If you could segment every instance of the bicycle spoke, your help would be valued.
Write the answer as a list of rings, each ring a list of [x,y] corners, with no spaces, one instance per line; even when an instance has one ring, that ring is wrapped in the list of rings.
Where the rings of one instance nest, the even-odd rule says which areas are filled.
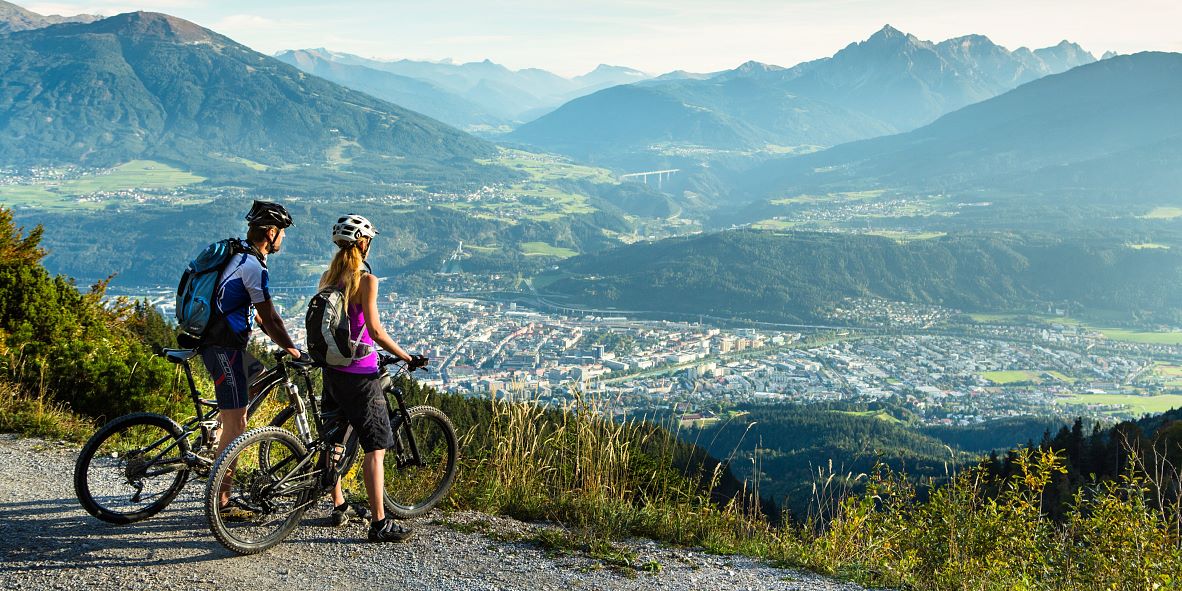
[[[385,465],[385,483],[387,507],[395,514],[404,517],[414,516],[429,510],[445,496],[454,478],[457,459],[457,447],[453,429],[444,415],[436,409],[425,407],[412,408],[409,430],[406,425],[400,425],[396,432],[396,446],[386,452]]]
[[[316,489],[308,476],[310,460],[295,437],[277,428],[266,427],[248,433],[232,445],[219,460],[207,490],[207,512],[216,536],[229,548],[241,553],[257,552],[279,542],[294,528]],[[222,506],[222,499],[229,500],[225,510],[214,508]]]
[[[85,487],[90,501],[107,517],[116,520],[123,516],[130,521],[143,512],[153,513],[168,503],[182,484],[177,481],[187,469],[181,450],[172,434],[161,425],[142,422],[131,423],[109,434],[94,450],[85,469]],[[166,442],[171,444],[158,450]]]

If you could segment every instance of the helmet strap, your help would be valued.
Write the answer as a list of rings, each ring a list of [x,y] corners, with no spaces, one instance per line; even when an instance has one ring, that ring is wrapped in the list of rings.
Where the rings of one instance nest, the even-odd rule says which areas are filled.
[[[268,231],[267,238],[265,255],[273,254],[275,252],[274,247],[274,239]],[[278,234],[281,230],[276,225],[276,237]]]

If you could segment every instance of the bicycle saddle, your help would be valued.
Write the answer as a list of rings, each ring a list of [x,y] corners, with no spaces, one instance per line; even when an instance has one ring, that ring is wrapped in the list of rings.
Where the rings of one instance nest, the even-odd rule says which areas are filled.
[[[198,351],[195,349],[164,349],[164,355],[170,362],[180,364],[185,362],[197,355]]]

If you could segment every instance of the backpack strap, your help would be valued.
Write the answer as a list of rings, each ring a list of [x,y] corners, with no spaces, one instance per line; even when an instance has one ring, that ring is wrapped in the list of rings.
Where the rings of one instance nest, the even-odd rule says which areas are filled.
[[[241,239],[235,239],[235,252],[240,253],[245,253],[253,255],[259,262],[261,266],[265,269],[267,268],[265,257],[261,253],[255,246]]]

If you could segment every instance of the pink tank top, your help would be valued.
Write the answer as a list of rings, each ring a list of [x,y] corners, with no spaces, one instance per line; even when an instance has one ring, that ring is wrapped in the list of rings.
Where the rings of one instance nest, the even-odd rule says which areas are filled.
[[[370,353],[353,361],[350,365],[334,369],[344,372],[355,374],[370,374],[377,373],[379,368],[377,352],[377,348],[369,333],[365,323],[365,316],[361,304],[349,304],[348,309],[350,328],[350,340],[358,342],[361,350],[368,346]]]

